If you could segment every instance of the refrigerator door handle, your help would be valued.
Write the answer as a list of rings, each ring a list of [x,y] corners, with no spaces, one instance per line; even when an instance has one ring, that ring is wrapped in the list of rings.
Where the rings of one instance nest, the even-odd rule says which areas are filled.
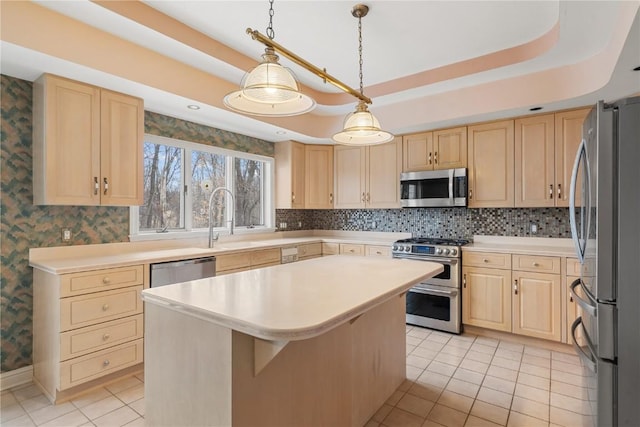
[[[595,299],[590,295],[589,291],[585,288],[584,283],[580,277],[572,282],[569,288],[571,295],[576,302],[582,309],[584,311],[593,317],[597,317],[597,303]],[[587,300],[578,295],[575,288],[580,286],[583,292],[587,296]]]
[[[579,357],[584,365],[588,367],[591,371],[595,373],[597,369],[596,366],[597,366],[596,361],[594,348],[582,323],[582,318],[578,316],[571,326],[571,338],[575,349]],[[582,329],[582,332],[590,354],[587,354],[583,349],[577,342],[576,334],[576,330],[579,325]]]
[[[578,233],[575,215],[575,210],[576,206],[575,203],[577,179],[580,163],[584,157],[586,162],[586,140],[582,139],[577,151],[572,171],[569,192],[569,207],[571,234],[576,250],[576,253],[581,264],[585,263],[584,262],[585,249],[580,241],[580,237]],[[584,228],[584,224],[581,222],[581,228]],[[588,190],[583,193],[588,194],[589,190]],[[584,222],[584,214],[582,219]],[[589,215],[588,210],[586,215]],[[586,238],[585,240],[585,247],[586,245]],[[586,163],[584,167],[587,167]]]

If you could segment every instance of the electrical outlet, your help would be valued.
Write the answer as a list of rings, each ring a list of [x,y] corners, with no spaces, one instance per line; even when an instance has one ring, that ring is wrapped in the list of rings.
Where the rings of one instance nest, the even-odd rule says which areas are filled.
[[[302,227],[302,222],[300,221],[298,221],[298,228],[301,229]]]
[[[537,234],[538,230],[537,224],[533,223],[531,223],[530,226],[530,230],[531,234]]]
[[[65,242],[69,242],[71,239],[71,230],[69,229],[63,229],[62,232],[62,241]]]

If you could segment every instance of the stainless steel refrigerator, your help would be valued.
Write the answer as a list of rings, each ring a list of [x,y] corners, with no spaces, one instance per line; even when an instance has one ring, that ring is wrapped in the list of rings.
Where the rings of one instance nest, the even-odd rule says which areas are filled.
[[[640,97],[632,97],[610,104],[599,102],[586,118],[583,127],[583,139],[577,153],[572,175],[570,213],[572,235],[582,267],[581,278],[570,285],[570,291],[581,312],[571,328],[571,338],[583,364],[588,381],[589,399],[596,426],[640,426]]]

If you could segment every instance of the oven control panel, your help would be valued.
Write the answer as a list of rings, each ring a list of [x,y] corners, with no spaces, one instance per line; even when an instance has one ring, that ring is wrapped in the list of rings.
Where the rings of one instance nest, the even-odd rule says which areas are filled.
[[[417,244],[395,243],[392,247],[392,253],[397,255],[408,254],[423,256],[455,257],[455,258],[459,257],[459,249],[456,247],[439,246],[431,245]]]

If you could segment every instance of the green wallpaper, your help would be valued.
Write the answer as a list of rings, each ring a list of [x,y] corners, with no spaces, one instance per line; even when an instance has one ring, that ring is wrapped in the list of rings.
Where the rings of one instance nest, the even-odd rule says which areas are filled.
[[[1,75],[0,88],[1,115],[0,132],[1,136],[0,173],[0,209],[1,213],[0,230],[0,370],[4,372],[31,364],[32,340],[32,271],[28,264],[28,249],[34,247],[49,247],[62,245],[60,235],[62,228],[71,228],[73,237],[72,245],[122,242],[128,240],[129,207],[48,206],[33,206],[32,201],[32,82]],[[272,143],[149,112],[145,112],[145,132],[257,154],[272,156],[275,149]]]

